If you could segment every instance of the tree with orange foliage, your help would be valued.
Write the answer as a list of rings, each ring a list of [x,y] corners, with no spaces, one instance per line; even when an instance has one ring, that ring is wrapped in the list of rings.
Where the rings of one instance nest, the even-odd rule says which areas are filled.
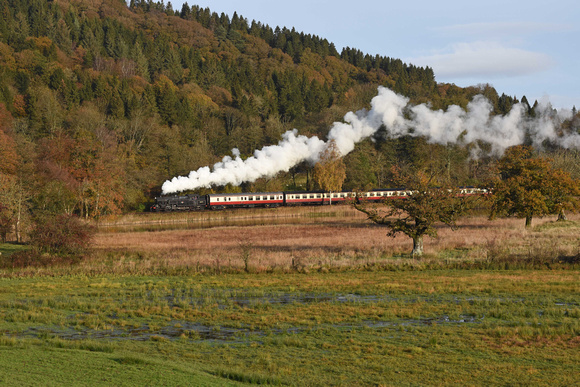
[[[497,166],[498,178],[494,184],[490,219],[500,216],[514,216],[526,219],[525,226],[530,227],[534,216],[542,216],[552,214],[559,214],[560,219],[565,218],[564,210],[575,211],[580,210],[580,187],[579,182],[573,179],[569,173],[552,167],[549,159],[532,157],[532,148],[528,146],[515,146],[508,149],[505,154],[499,161]]]
[[[456,220],[465,213],[471,206],[474,198],[460,195],[459,189],[450,187],[434,187],[431,183],[431,179],[425,174],[420,172],[412,176],[401,176],[400,170],[393,168],[394,182],[405,190],[406,194],[404,198],[389,199],[377,205],[373,205],[365,202],[355,202],[353,205],[355,209],[366,214],[370,220],[389,229],[387,236],[395,237],[400,232],[413,239],[412,257],[421,256],[423,252],[423,237],[427,235],[433,237],[437,236],[436,222],[441,222],[456,230]]]
[[[322,153],[319,161],[314,168],[314,179],[323,190],[330,192],[340,191],[346,176],[346,166],[334,140],[331,140]]]

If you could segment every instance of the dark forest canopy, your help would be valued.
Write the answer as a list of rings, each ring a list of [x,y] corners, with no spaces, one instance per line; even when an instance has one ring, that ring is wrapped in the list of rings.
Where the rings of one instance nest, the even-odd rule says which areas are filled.
[[[75,214],[92,217],[146,208],[165,180],[218,161],[236,146],[244,157],[266,144],[277,143],[282,132],[298,127],[301,134],[325,136],[332,122],[341,120],[346,112],[366,108],[380,85],[386,86],[418,103],[427,102],[439,110],[453,104],[465,107],[472,97],[482,93],[491,101],[495,114],[507,113],[518,98],[498,94],[490,84],[464,88],[451,84],[437,84],[432,68],[415,66],[394,58],[368,55],[354,48],[344,48],[340,53],[329,40],[292,29],[269,26],[237,15],[218,14],[207,8],[185,5],[178,11],[169,3],[134,0],[128,5],[122,0],[0,0],[0,216],[22,219],[38,212]],[[459,184],[476,184],[485,177],[486,160],[470,160],[468,148],[428,144],[424,139],[405,137],[395,140],[380,138],[360,144],[346,159],[346,190],[389,185],[389,168],[395,164],[407,171],[422,169]],[[311,166],[299,165],[287,174],[232,189],[312,189]],[[577,120],[567,124],[576,128]]]

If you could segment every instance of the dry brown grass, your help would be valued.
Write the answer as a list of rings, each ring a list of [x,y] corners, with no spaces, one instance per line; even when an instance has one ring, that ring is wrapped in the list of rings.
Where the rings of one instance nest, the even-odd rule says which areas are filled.
[[[122,259],[115,264],[122,266],[126,265],[153,266],[161,264],[171,267],[212,267],[218,271],[223,268],[244,269],[246,262],[253,271],[277,270],[307,270],[311,268],[330,268],[370,264],[388,261],[394,263],[411,261],[407,255],[413,245],[408,237],[402,235],[392,238],[386,237],[386,230],[369,222],[357,212],[338,207],[334,209],[327,208],[309,209],[278,209],[277,217],[290,217],[297,214],[308,215],[297,224],[279,224],[273,225],[221,227],[206,229],[187,229],[146,232],[99,233],[96,238],[95,248],[100,251],[139,252],[139,263],[132,258]],[[464,218],[460,221],[458,230],[454,231],[444,226],[439,227],[439,239],[426,238],[425,249],[427,257],[439,259],[481,260],[500,254],[522,255],[545,254],[574,255],[579,253],[580,241],[577,228],[556,228],[539,231],[525,230],[523,219],[505,219],[490,221],[484,216]],[[227,216],[262,216],[259,211],[246,213],[242,210]],[[535,226],[555,221],[555,216],[534,220]],[[572,215],[570,219],[576,221],[580,219],[579,215]]]

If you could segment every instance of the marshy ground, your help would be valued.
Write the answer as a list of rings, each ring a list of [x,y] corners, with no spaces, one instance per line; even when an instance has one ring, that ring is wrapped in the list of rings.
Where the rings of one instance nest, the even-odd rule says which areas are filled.
[[[580,274],[578,261],[580,228],[577,217],[566,223],[556,223],[551,219],[537,220],[534,230],[524,230],[522,220],[487,221],[484,217],[467,218],[456,233],[441,227],[439,239],[426,242],[427,256],[418,260],[409,258],[410,242],[407,238],[387,238],[383,229],[366,223],[362,217],[321,209],[296,220],[267,225],[265,219],[245,219],[243,225],[214,224],[209,228],[179,226],[179,216],[171,214],[173,230],[130,230],[119,224],[100,230],[93,254],[75,265],[7,269],[0,271],[0,381],[5,384],[177,385],[272,384],[295,385],[452,385],[460,384],[572,385],[580,379]]]

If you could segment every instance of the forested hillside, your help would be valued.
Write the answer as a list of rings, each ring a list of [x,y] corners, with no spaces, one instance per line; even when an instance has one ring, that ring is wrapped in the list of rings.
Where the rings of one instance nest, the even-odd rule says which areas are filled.
[[[218,161],[236,146],[244,157],[263,145],[277,143],[282,132],[296,127],[301,134],[325,136],[332,122],[340,120],[346,112],[367,107],[379,85],[384,85],[418,103],[429,102],[434,109],[456,104],[464,108],[472,97],[481,93],[491,100],[496,114],[506,114],[518,98],[499,94],[489,84],[463,88],[448,84],[437,84],[432,69],[413,66],[394,58],[368,55],[352,47],[339,52],[331,41],[293,29],[272,27],[236,14],[229,16],[186,4],[181,10],[149,1],[132,0],[129,6],[123,0],[0,0],[0,213],[2,225],[24,224],[26,218],[39,213],[72,213],[91,218],[133,210],[144,211],[165,180]],[[461,184],[476,184],[484,177],[486,160],[469,160],[469,148],[428,144],[424,139],[407,137],[363,142],[346,159],[347,172],[346,189],[388,186],[390,166],[397,165],[405,170],[426,169],[443,179]],[[314,188],[312,179],[305,179],[312,166],[300,165],[287,174],[243,186],[245,190]],[[235,187],[218,187],[214,189],[240,189]]]

